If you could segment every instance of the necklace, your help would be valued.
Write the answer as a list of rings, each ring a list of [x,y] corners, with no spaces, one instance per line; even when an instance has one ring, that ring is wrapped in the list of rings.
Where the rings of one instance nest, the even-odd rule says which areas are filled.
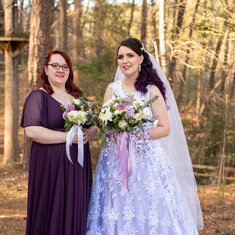
[[[61,95],[59,96],[64,97],[69,94],[66,92],[61,93],[57,92],[53,92],[56,94]]]
[[[123,80],[122,84],[123,92],[128,95],[131,95],[136,92],[136,89],[134,89],[130,94],[127,90],[127,88],[125,83]]]

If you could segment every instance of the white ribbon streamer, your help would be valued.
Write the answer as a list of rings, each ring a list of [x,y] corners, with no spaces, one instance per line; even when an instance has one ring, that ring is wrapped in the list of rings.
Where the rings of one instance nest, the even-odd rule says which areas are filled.
[[[70,146],[72,145],[72,141],[74,136],[77,131],[78,134],[78,156],[77,160],[79,164],[83,167],[84,159],[84,151],[83,140],[83,136],[82,127],[77,125],[74,125],[70,130],[68,133],[66,140],[66,152],[68,160],[73,164],[70,154]]]

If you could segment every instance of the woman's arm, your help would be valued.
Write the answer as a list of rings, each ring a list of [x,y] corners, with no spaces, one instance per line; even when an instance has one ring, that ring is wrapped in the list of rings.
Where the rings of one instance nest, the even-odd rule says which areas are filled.
[[[55,144],[64,143],[66,142],[67,132],[56,131],[40,126],[28,126],[30,127],[25,127],[25,130],[26,136],[34,141],[39,143],[42,144]],[[98,130],[99,129],[95,126],[91,126],[90,128],[84,128],[82,129],[83,133],[83,143],[85,144],[89,141],[94,139],[96,137]],[[76,132],[73,139],[72,143],[78,143],[77,132]]]
[[[112,96],[113,91],[111,87],[109,86],[112,84],[114,83],[112,83],[108,85],[106,89],[106,91],[104,97],[103,104],[104,104],[109,100],[113,97]],[[100,128],[100,130],[103,134],[104,132],[104,127]]]
[[[104,97],[103,104],[104,104],[109,100],[112,98],[112,92],[113,92],[111,87],[110,86],[110,85],[114,83],[111,83],[111,84],[110,83],[106,89],[106,91]]]
[[[25,127],[25,132],[26,136],[34,141],[39,143],[42,144],[53,144],[64,143],[66,140],[67,133],[65,132],[51,130],[47,128],[40,126],[27,126],[29,127]],[[75,142],[76,138],[76,136],[73,141],[73,143]]]
[[[158,99],[151,104],[152,114],[153,112],[154,117],[157,117],[159,121],[157,127],[153,128],[148,130],[149,135],[149,139],[152,140],[158,139],[169,135],[170,131],[170,125],[165,101],[159,89],[154,85],[153,84],[150,88],[150,99],[151,99],[156,95],[160,96],[158,98]]]

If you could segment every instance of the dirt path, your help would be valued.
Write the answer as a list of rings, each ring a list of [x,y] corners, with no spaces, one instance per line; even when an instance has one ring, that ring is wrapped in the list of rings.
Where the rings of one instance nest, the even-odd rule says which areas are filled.
[[[27,194],[27,173],[23,172],[22,165],[18,163],[4,166],[0,162],[0,235],[21,235],[25,234],[26,218]],[[200,185],[198,188],[198,192],[202,206],[205,228],[198,234],[203,235],[235,235],[235,185],[231,185],[223,186],[222,193],[219,198],[217,193],[218,187],[210,185]]]

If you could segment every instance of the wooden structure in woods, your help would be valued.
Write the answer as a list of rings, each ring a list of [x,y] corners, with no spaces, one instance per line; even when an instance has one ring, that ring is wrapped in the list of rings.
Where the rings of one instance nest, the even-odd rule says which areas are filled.
[[[194,172],[194,175],[200,177],[204,177],[214,179],[219,179],[219,167],[212,166],[208,165],[205,165],[193,164],[193,168],[196,169],[204,170],[206,172],[202,173]],[[224,167],[223,170],[224,174],[225,172],[229,172],[233,175],[235,174],[235,168],[231,167]],[[235,182],[235,176],[224,176],[223,175],[222,179],[227,181],[234,182]],[[209,171],[210,173],[207,172]]]
[[[4,1],[4,32],[0,38],[0,50],[4,51],[5,63],[5,113],[4,118],[5,122],[4,133],[4,163],[12,162],[16,161],[19,156],[18,136],[19,116],[18,108],[19,108],[18,73],[18,56],[23,47],[28,44],[29,40],[28,37],[22,36],[19,33],[17,29],[18,23],[18,11],[17,0],[11,0],[9,1]]]

